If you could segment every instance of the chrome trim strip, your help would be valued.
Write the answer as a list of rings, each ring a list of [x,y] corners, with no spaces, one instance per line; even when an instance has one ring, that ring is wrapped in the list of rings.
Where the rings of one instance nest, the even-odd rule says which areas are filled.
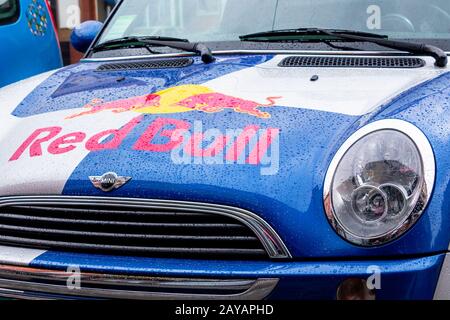
[[[339,149],[329,166],[324,182],[323,201],[327,218],[334,229],[341,237],[355,244],[363,246],[368,246],[377,245],[391,241],[399,237],[416,222],[425,210],[430,199],[433,191],[436,172],[434,153],[430,143],[424,133],[411,123],[402,120],[390,119],[385,119],[371,123],[363,127],[349,137]],[[337,167],[348,150],[359,140],[371,133],[385,129],[398,131],[409,137],[417,147],[422,159],[424,174],[424,186],[421,194],[423,205],[420,211],[413,211],[406,220],[396,228],[387,234],[374,238],[367,239],[359,237],[347,231],[336,218],[331,200],[332,184]]]
[[[30,300],[46,300],[46,299],[35,297],[24,292],[19,290],[14,290],[2,288],[0,288],[0,297],[5,298],[13,299]]]
[[[83,273],[79,275],[81,284],[112,285],[123,287],[131,286],[134,287],[146,287],[170,289],[181,289],[186,288],[205,289],[228,290],[248,290],[254,284],[254,280],[226,279],[222,280],[206,279],[194,279],[154,277],[111,274],[87,273]],[[25,281],[42,280],[61,281],[66,282],[69,277],[74,274],[64,271],[32,268],[28,267],[22,267],[10,265],[0,265],[0,278],[4,278]]]
[[[280,279],[265,278],[250,280],[169,278],[87,273],[80,273],[80,289],[72,289],[67,286],[67,281],[73,274],[69,272],[2,265],[0,269],[0,296],[29,299],[30,298],[58,298],[64,296],[87,297],[101,299],[169,300],[260,300],[266,298],[275,288]],[[221,294],[208,292],[202,293],[193,292],[189,294],[188,290],[219,290],[225,292]],[[109,285],[111,288],[98,288],[91,285]],[[163,289],[179,290],[182,292],[164,292]],[[226,291],[232,291],[229,295]]]
[[[289,55],[328,55],[347,56],[345,55],[354,56],[404,56],[411,57],[410,53],[404,52],[394,51],[317,51],[295,50],[223,50],[221,51],[213,51],[213,55],[236,55],[259,54]],[[96,58],[84,58],[79,61],[84,62],[106,62],[113,61],[136,60],[153,58],[156,59],[160,58],[183,57],[191,57],[196,55],[194,53],[174,53],[158,54],[134,56],[118,57]],[[450,55],[449,51],[446,55]]]
[[[115,198],[93,197],[65,196],[18,196],[14,197],[0,197],[0,207],[19,205],[78,205],[82,204],[86,205],[119,206],[130,208],[137,207],[151,209],[181,209],[186,211],[199,212],[210,214],[216,214],[229,217],[239,221],[244,224],[252,230],[261,242],[269,256],[274,259],[284,259],[292,257],[284,243],[274,229],[266,222],[262,218],[251,212],[246,210],[229,206],[196,202],[175,201],[167,200],[159,200],[132,198]]]

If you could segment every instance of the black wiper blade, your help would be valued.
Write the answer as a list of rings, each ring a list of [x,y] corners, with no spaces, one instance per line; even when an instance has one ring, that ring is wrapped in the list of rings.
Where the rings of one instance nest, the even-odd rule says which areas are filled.
[[[330,33],[338,33],[371,37],[383,39],[382,38],[388,39],[388,36],[379,34],[359,31],[352,30],[336,29],[329,29],[307,28],[300,28],[298,29],[286,29],[274,30],[243,35],[239,37],[241,41],[266,41],[268,42],[273,41],[277,41],[277,37],[293,36],[306,37],[305,41],[322,41],[324,36],[328,36],[326,40],[338,40],[341,38],[336,36],[325,33],[324,30],[328,31]]]
[[[382,46],[401,51],[405,51],[413,54],[430,56],[435,59],[435,65],[442,68],[446,67],[448,63],[448,58],[446,53],[441,49],[435,46],[426,44],[409,42],[396,40],[382,39],[350,34],[334,32],[329,32],[323,29],[323,32],[345,39],[356,41],[361,41],[373,43]]]
[[[294,29],[276,30],[265,32],[249,34],[239,37],[243,41],[269,42],[286,41],[300,38],[301,41],[309,42],[314,41],[320,42],[339,41],[343,40],[360,42],[368,42],[393,49],[408,52],[413,54],[430,56],[435,59],[435,65],[439,67],[446,67],[448,60],[447,54],[441,49],[432,45],[412,43],[404,41],[390,40],[387,36],[371,33],[349,30],[311,28],[302,28],[300,29]]]
[[[206,63],[211,63],[215,61],[215,59],[210,49],[205,45],[201,43],[192,43],[186,39],[166,37],[156,36],[148,36],[144,37],[125,37],[108,41],[95,46],[91,50],[94,52],[124,48],[159,46],[163,46],[195,53],[200,55],[203,62]]]
[[[147,40],[170,41],[185,42],[190,42],[186,39],[167,37],[157,36],[149,36],[145,37],[124,37],[107,41],[97,45],[91,49],[95,52],[111,49],[121,48],[128,47],[145,47],[149,44],[143,41]]]

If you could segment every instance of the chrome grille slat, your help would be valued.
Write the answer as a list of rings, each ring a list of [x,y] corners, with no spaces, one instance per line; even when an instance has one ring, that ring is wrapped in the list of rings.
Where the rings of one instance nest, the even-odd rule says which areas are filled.
[[[29,291],[30,290],[37,292],[48,292],[58,294],[72,295],[86,297],[113,299],[128,299],[141,300],[164,299],[175,299],[192,300],[203,299],[201,300],[211,299],[218,300],[226,298],[231,299],[238,299],[241,294],[232,295],[226,296],[228,295],[194,294],[155,292],[145,292],[119,289],[115,290],[98,288],[82,288],[70,291],[66,286],[33,282],[29,282],[17,280],[3,279],[0,278],[0,287],[5,288],[12,288]]]
[[[64,250],[125,255],[140,255],[156,257],[222,258],[227,259],[263,259],[268,257],[283,258],[289,257],[288,252],[274,231],[260,218],[245,210],[224,206],[187,202],[137,199],[41,196],[34,197],[16,197],[0,198],[0,243],[41,249]]]
[[[230,241],[258,241],[258,238],[255,236],[185,236],[181,235],[153,234],[135,234],[131,233],[123,234],[116,233],[96,232],[87,232],[70,230],[66,230],[60,229],[61,230],[38,228],[31,228],[27,227],[17,226],[4,225],[0,224],[0,230],[12,230],[30,233],[55,234],[58,235],[74,235],[88,237],[114,237],[125,238],[148,239],[159,239],[163,237],[169,240],[198,240],[221,241],[225,240]]]
[[[153,277],[134,275],[129,275],[125,276],[116,274],[109,274],[87,273],[80,273],[80,282],[84,284],[109,285],[114,285],[118,287],[149,287],[169,289],[181,289],[191,285],[197,289],[209,289],[229,291],[242,290],[246,290],[254,284],[254,280],[234,279],[202,279],[176,278],[170,279],[162,277]],[[55,270],[33,269],[26,267],[10,266],[0,265],[0,277],[5,278],[12,278],[18,280],[30,281],[43,280],[51,280],[54,282],[61,282],[66,283],[68,278],[74,274],[68,272]]]
[[[79,243],[72,243],[56,241],[42,240],[33,238],[32,239],[21,237],[13,237],[0,235],[0,241],[3,241],[8,244],[17,244],[33,246],[42,248],[77,249],[87,249],[95,251],[100,250],[105,250],[115,252],[120,252],[124,253],[128,252],[137,254],[140,253],[153,253],[176,254],[209,254],[225,256],[226,255],[239,255],[258,256],[265,255],[264,249],[251,249],[229,248],[188,248],[184,247],[180,248],[176,247],[143,247],[123,245],[108,245]]]
[[[169,278],[132,275],[89,273],[80,272],[80,288],[68,288],[67,282],[73,274],[64,271],[39,269],[7,265],[0,265],[0,296],[24,299],[61,299],[84,298],[110,299],[158,300],[162,299],[203,300],[207,299],[218,300],[258,300],[267,297],[277,286],[279,279],[274,278],[248,279],[221,279]]]
[[[67,212],[73,212],[87,214],[93,213],[96,214],[123,214],[127,215],[132,214],[140,214],[160,216],[176,216],[197,217],[210,217],[210,215],[204,213],[184,212],[167,212],[149,211],[145,212],[125,210],[113,210],[115,211],[110,210],[92,209],[85,209],[81,213],[79,209],[63,208],[58,208],[46,206],[26,206],[20,205],[22,206],[15,206],[15,208],[22,209],[26,209],[41,210],[49,212],[63,210]]]
[[[149,227],[176,228],[233,228],[240,229],[244,227],[242,225],[229,223],[225,224],[210,223],[200,224],[160,223],[133,222],[121,221],[110,221],[88,220],[71,220],[67,219],[55,218],[38,217],[21,215],[11,214],[0,214],[0,218],[6,218],[22,220],[33,220],[45,222],[55,222],[71,224],[114,225]]]

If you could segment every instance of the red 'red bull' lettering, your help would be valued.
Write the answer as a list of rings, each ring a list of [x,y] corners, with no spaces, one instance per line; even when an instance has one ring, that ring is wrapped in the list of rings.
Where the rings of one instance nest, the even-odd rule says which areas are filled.
[[[168,152],[172,150],[178,146],[182,141],[172,141],[171,138],[173,134],[176,130],[187,130],[190,128],[190,124],[185,121],[174,119],[162,118],[158,118],[150,125],[144,133],[139,139],[136,143],[133,148],[134,150],[143,151],[164,152]],[[167,142],[164,144],[156,144],[151,142],[156,138],[157,134],[167,139]],[[168,126],[174,126],[174,129],[163,129]]]
[[[210,157],[215,157],[222,151],[223,151],[227,144],[227,137],[223,135],[216,137],[214,141],[210,143],[207,147],[203,148],[202,145],[205,139],[205,135],[202,133],[196,133],[198,134],[193,134],[184,147],[185,154],[195,157],[201,157],[205,158]]]
[[[12,156],[9,161],[14,161],[19,159],[25,151],[29,148],[29,153],[30,157],[35,157],[43,155],[41,144],[50,140],[58,135],[62,131],[62,127],[49,127],[35,130],[23,143],[16,151]],[[42,134],[46,134],[45,136],[41,136]]]
[[[139,116],[130,121],[130,122],[120,129],[113,129],[104,131],[97,134],[92,137],[87,141],[86,145],[86,149],[90,151],[96,151],[112,149],[117,149],[121,145],[123,141],[126,137],[141,121],[143,117]],[[108,138],[106,137],[110,138],[108,142],[103,142],[103,139]]]
[[[38,129],[31,133],[12,155],[9,161],[16,161],[20,159],[38,157],[46,154],[56,156],[70,153],[79,148],[83,147],[88,151],[95,152],[103,150],[119,149],[126,138],[143,120],[143,116],[138,116],[130,121],[121,128],[106,130],[89,137],[83,132],[77,131],[58,136],[63,131],[63,127],[50,127]],[[225,155],[227,161],[236,161],[242,156],[248,147],[252,145],[246,163],[257,165],[266,153],[275,135],[273,135],[274,129],[278,135],[279,129],[272,128],[267,131],[268,137],[262,136],[264,141],[259,141],[255,144],[250,144],[251,139],[262,139],[257,137],[258,126],[247,126],[238,136],[218,135],[207,148],[202,148],[205,137],[202,133],[189,136],[187,143],[184,147],[186,153],[195,157],[214,157],[221,153]],[[185,142],[182,138],[173,140],[174,132],[191,130],[191,123],[183,120],[167,118],[157,118],[149,125],[133,145],[133,150],[145,152],[171,152]]]
[[[59,154],[63,154],[71,151],[75,149],[76,148],[75,144],[83,142],[86,137],[86,134],[82,132],[76,132],[68,134],[58,138],[51,143],[48,148],[49,153],[56,155]]]
[[[255,147],[250,153],[247,159],[247,163],[256,165],[260,163],[263,158],[275,139],[279,137],[280,129],[276,128],[269,128],[262,133],[262,136],[259,137],[258,142]]]
[[[235,161],[240,158],[243,153],[244,153],[247,146],[254,138],[257,134],[259,127],[254,125],[255,126],[249,126],[244,129],[237,137],[235,142],[232,146],[228,151],[225,159],[228,161]]]

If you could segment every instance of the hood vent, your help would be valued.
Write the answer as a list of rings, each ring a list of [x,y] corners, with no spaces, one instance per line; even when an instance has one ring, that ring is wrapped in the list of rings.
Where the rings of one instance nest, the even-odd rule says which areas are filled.
[[[103,64],[97,68],[97,71],[122,71],[133,70],[156,69],[181,68],[189,66],[193,64],[193,59],[187,58],[182,58],[180,59],[174,59],[156,60],[136,61],[132,62],[116,63]]]
[[[425,61],[419,58],[399,58],[377,57],[337,57],[315,56],[291,56],[284,59],[279,63],[278,67],[336,67],[359,68],[419,68],[425,66]]]

